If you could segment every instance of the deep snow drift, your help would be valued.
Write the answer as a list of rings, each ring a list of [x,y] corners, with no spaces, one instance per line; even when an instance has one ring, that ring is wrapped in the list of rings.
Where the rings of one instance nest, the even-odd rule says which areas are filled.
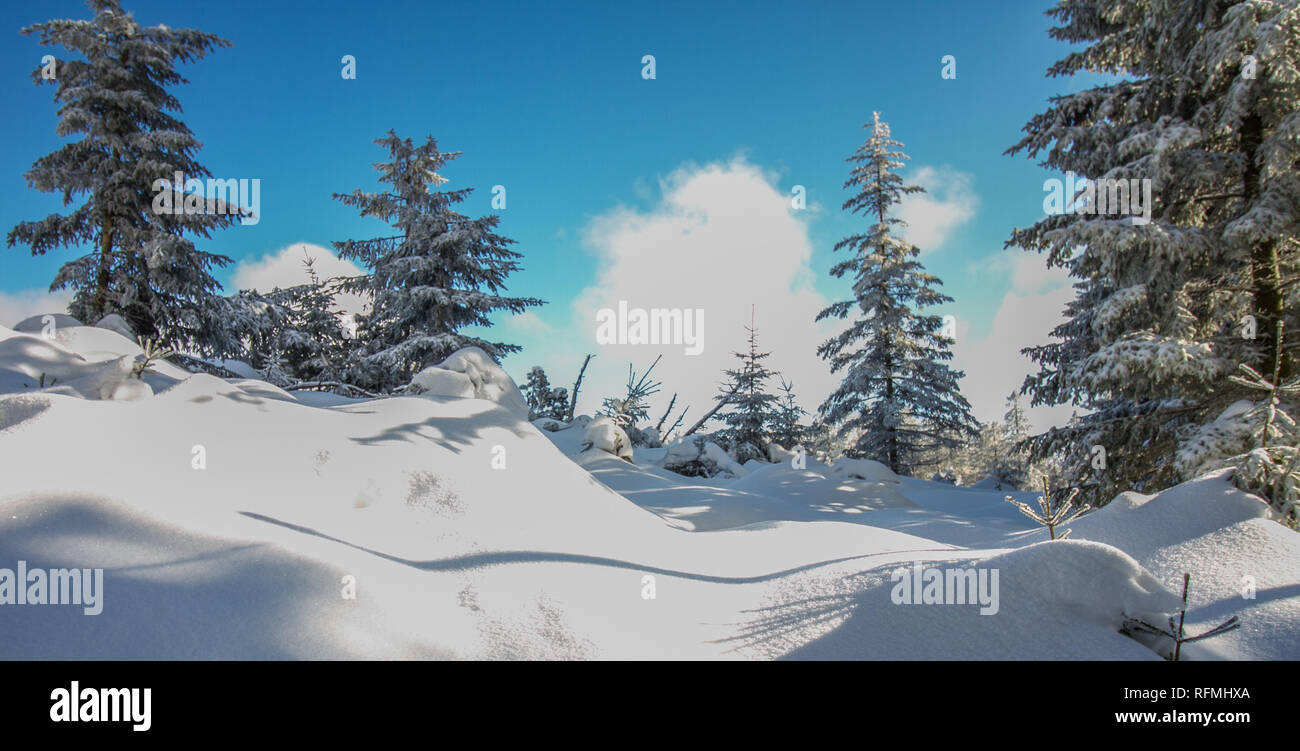
[[[996,492],[881,475],[869,466],[748,462],[735,479],[686,478],[661,468],[668,449],[635,449],[631,463],[589,444],[587,424],[546,432],[528,422],[514,384],[488,360],[469,350],[417,378],[419,394],[371,401],[286,391],[256,379],[226,380],[159,363],[140,380],[130,377],[139,347],[118,331],[61,320],[48,340],[38,319],[0,332],[0,569],[103,568],[103,611],[89,616],[78,606],[8,604],[0,575],[0,658],[758,658],[1161,659],[1154,650],[1117,632],[1126,617],[1160,618],[1177,608],[1183,572],[1193,575],[1187,630],[1194,634],[1237,614],[1243,628],[1184,648],[1188,659],[1300,659],[1300,536],[1269,520],[1263,503],[1211,475],[1151,497],[1131,494],[1074,522],[1070,541],[1050,541]],[[895,571],[926,568],[997,571],[997,611],[982,615],[980,604],[895,604]]]

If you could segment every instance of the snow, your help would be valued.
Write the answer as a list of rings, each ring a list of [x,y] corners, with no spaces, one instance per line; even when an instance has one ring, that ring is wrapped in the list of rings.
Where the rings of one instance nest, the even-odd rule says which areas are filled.
[[[973,489],[986,490],[1016,490],[1016,488],[1010,484],[999,480],[993,477],[985,477],[968,486]]]
[[[142,380],[115,378],[135,357],[115,331],[68,325],[66,339],[0,330],[0,566],[104,568],[104,610],[93,617],[74,607],[0,605],[0,659],[242,659],[453,658],[480,659],[1162,659],[1152,649],[1117,632],[1126,618],[1159,619],[1177,609],[1183,572],[1192,574],[1188,631],[1196,634],[1236,614],[1242,629],[1183,647],[1187,659],[1300,659],[1300,536],[1269,519],[1264,504],[1214,473],[1150,497],[1131,492],[1071,523],[1071,539],[1055,542],[1002,499],[1006,491],[959,487],[898,476],[870,462],[748,463],[736,477],[686,478],[663,468],[674,452],[699,454],[693,442],[611,453],[583,448],[594,431],[617,438],[607,417],[538,429],[515,400],[518,390],[480,350],[459,353],[416,379],[456,391],[361,400],[280,389],[263,381],[192,374],[164,363]],[[982,616],[979,604],[895,604],[896,576],[914,566],[997,572],[997,612]],[[39,374],[58,373],[59,384],[41,390]],[[106,400],[93,384],[116,384]]]
[[[787,449],[774,442],[767,447],[769,461],[776,463],[791,462],[806,451],[800,446],[796,446],[791,449]]]
[[[886,482],[895,483],[899,481],[898,476],[882,463],[867,459],[853,459],[842,457],[836,461],[831,470],[834,474],[848,478],[855,478],[878,482]]]
[[[749,473],[744,467],[730,458],[726,451],[715,443],[711,442],[705,442],[703,454],[720,467],[728,472],[734,477],[742,477]]]
[[[115,332],[125,337],[129,340],[136,340],[136,335],[127,322],[119,315],[115,313],[103,316],[99,321],[95,323],[95,327],[107,329]]]
[[[590,448],[610,453],[622,459],[631,461],[633,454],[633,447],[625,431],[608,416],[600,416],[588,424],[584,432],[584,441]]]
[[[486,399],[525,416],[529,415],[529,409],[523,396],[508,374],[481,348],[469,347],[458,351],[438,365],[423,370],[412,379],[412,384],[418,386],[421,391],[430,395]]]
[[[46,328],[47,323],[45,319],[49,318],[55,329],[82,326],[81,322],[65,314],[34,315],[13,325],[13,330],[17,332],[39,334]]]

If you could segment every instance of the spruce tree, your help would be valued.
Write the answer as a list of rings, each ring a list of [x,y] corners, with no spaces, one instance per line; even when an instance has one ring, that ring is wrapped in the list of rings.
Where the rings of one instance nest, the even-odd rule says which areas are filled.
[[[521,349],[516,345],[489,341],[460,332],[467,326],[491,327],[490,314],[501,309],[517,313],[544,302],[538,299],[501,296],[507,275],[518,269],[519,254],[507,248],[513,241],[494,232],[500,218],[492,216],[470,219],[452,208],[467,197],[472,190],[439,191],[430,189],[447,181],[437,171],[461,153],[440,151],[431,136],[419,147],[391,131],[375,142],[389,151],[389,161],[375,165],[389,189],[383,192],[355,192],[333,196],[368,217],[378,218],[394,226],[394,235],[333,243],[341,258],[357,261],[370,273],[345,281],[344,289],[369,295],[372,303],[369,313],[358,316],[358,336],[361,346],[349,367],[352,382],[385,392],[406,384],[413,374],[464,347],[477,346],[496,358]]]
[[[314,268],[314,259],[307,257],[303,263],[309,282],[284,289],[276,289],[264,298],[275,306],[279,314],[272,332],[264,341],[268,349],[256,354],[263,356],[271,350],[279,354],[285,372],[292,381],[327,381],[339,379],[347,344],[343,325],[334,309],[336,289],[333,281],[320,279]],[[256,366],[261,359],[249,360]]]
[[[747,444],[761,455],[769,440],[769,429],[776,417],[776,396],[767,391],[767,381],[776,374],[762,363],[771,353],[759,352],[756,343],[756,329],[751,325],[746,327],[748,334],[748,351],[733,353],[740,361],[739,367],[724,372],[729,381],[722,389],[722,395],[731,394],[721,418],[728,427],[722,431],[735,452],[746,451],[740,447]],[[752,456],[738,457],[741,461]]]
[[[548,418],[563,421],[566,417],[568,406],[568,389],[563,387],[551,387],[549,380],[541,366],[534,366],[529,371],[527,380],[522,390],[526,401],[530,409],[530,419]]]
[[[63,264],[50,289],[70,288],[75,292],[68,313],[89,324],[110,313],[120,314],[139,335],[175,346],[216,352],[230,347],[219,320],[224,312],[210,268],[230,263],[227,257],[198,250],[186,233],[207,239],[211,231],[235,222],[240,208],[202,198],[171,214],[154,211],[158,184],[170,185],[178,171],[191,180],[210,175],[195,159],[200,142],[176,116],[181,106],[168,88],[185,82],[175,65],[199,59],[230,42],[197,30],[141,26],[113,0],[89,0],[93,20],[57,20],[25,27],[21,33],[38,36],[42,45],[59,45],[80,58],[55,58],[52,79],[45,79],[40,68],[31,75],[36,84],[54,84],[59,136],[82,136],[36,161],[25,176],[30,188],[59,195],[72,211],[18,224],[7,234],[8,245],[25,244],[37,256],[57,248],[90,248],[90,253]]]
[[[1006,397],[1005,402],[1007,408],[1003,418],[1002,429],[1004,437],[1013,446],[1020,444],[1029,437],[1029,422],[1024,410],[1019,393],[1013,391]]]
[[[290,306],[294,313],[293,329],[296,333],[286,344],[291,365],[296,377],[302,380],[334,380],[342,377],[343,358],[347,350],[349,342],[336,305],[337,281],[321,279],[315,270],[313,258],[307,257],[302,261],[310,281],[290,289]]]
[[[1104,192],[1095,188],[1029,228],[1016,230],[1006,244],[1044,254],[1049,265],[1066,268],[1076,280],[1077,297],[1064,310],[1067,320],[1052,332],[1057,341],[1025,350],[1040,366],[1024,385],[1034,404],[1074,404],[1089,411],[1069,426],[1034,437],[1034,457],[1063,456],[1071,484],[1084,485],[1086,500],[1099,504],[1130,488],[1153,492],[1188,477],[1202,462],[1175,459],[1224,409],[1250,393],[1228,379],[1241,362],[1285,380],[1296,374],[1292,351],[1273,347],[1277,322],[1295,331],[1300,212],[1300,140],[1295,137],[1300,99],[1300,10],[1295,2],[1063,0],[1050,13],[1059,23],[1050,36],[1082,47],[1051,67],[1049,76],[1070,76],[1081,71],[1106,74],[1117,80],[1053,99],[1048,109],[1025,125],[1025,137],[1007,152],[1042,158],[1043,166],[1089,179],[1151,185],[1151,200],[1142,219],[1098,211]]]
[[[541,412],[548,404],[551,391],[549,380],[541,366],[534,366],[530,369],[526,382],[521,390],[530,409],[530,419],[537,419],[541,417]]]
[[[856,310],[857,315],[846,330],[818,347],[818,354],[830,362],[832,372],[846,372],[842,383],[820,407],[820,415],[837,429],[839,437],[858,436],[845,453],[852,458],[872,458],[903,474],[943,449],[950,448],[975,434],[976,425],[957,383],[964,374],[947,366],[953,341],[942,334],[942,318],[921,312],[925,308],[952,300],[934,289],[942,283],[916,260],[920,250],[892,233],[905,223],[888,214],[907,195],[925,191],[919,186],[905,185],[897,172],[908,158],[890,135],[889,126],[874,112],[868,139],[847,161],[855,164],[845,187],[855,191],[842,208],[875,221],[865,232],[848,236],[836,244],[835,251],[847,249],[852,256],[832,267],[832,276],[852,278],[853,298],[830,305],[817,316],[818,322],[829,317],[845,319]]]
[[[805,443],[808,430],[800,421],[807,413],[798,403],[793,390],[794,384],[779,376],[781,393],[775,410],[772,431],[772,441],[788,449]]]

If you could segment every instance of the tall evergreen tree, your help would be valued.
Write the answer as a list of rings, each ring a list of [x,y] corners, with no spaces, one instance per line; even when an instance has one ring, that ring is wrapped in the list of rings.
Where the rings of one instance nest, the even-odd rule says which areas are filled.
[[[1025,412],[1018,392],[1013,391],[1006,398],[1005,402],[1007,409],[1004,414],[1002,426],[1003,434],[1007,441],[1013,445],[1017,445],[1029,438],[1029,422]]]
[[[177,171],[194,180],[210,175],[195,159],[200,143],[176,116],[181,106],[167,88],[186,82],[174,66],[204,57],[213,49],[230,43],[198,30],[140,26],[115,0],[89,0],[93,20],[56,20],[23,28],[23,34],[38,35],[42,45],[59,45],[84,59],[55,59],[52,80],[42,76],[43,68],[31,74],[37,84],[54,83],[59,136],[83,136],[36,161],[25,177],[30,188],[62,195],[64,207],[80,202],[71,212],[17,224],[6,237],[10,247],[22,242],[37,256],[59,247],[92,248],[91,252],[62,266],[50,288],[74,290],[69,314],[90,324],[109,313],[121,314],[138,334],[173,345],[217,352],[230,344],[221,329],[222,306],[210,268],[230,263],[227,257],[198,250],[185,233],[208,239],[211,231],[238,220],[240,209],[205,199],[191,203],[192,212],[160,213],[154,210],[158,183],[170,184]]]
[[[741,363],[737,368],[725,371],[728,381],[721,391],[723,395],[731,394],[721,418],[727,426],[723,433],[734,448],[747,444],[762,452],[769,441],[770,427],[775,420],[777,397],[767,391],[767,381],[776,374],[761,362],[770,356],[770,352],[759,352],[756,343],[756,329],[752,324],[746,327],[748,334],[748,351],[734,353]]]
[[[371,311],[358,317],[357,335],[362,345],[351,367],[351,382],[386,391],[407,383],[413,374],[464,347],[477,346],[497,358],[520,349],[517,345],[491,342],[460,332],[466,326],[491,326],[490,313],[499,310],[518,312],[544,303],[539,299],[502,296],[507,275],[518,269],[519,254],[507,248],[513,241],[495,233],[498,217],[469,218],[453,210],[472,190],[439,191],[430,189],[447,181],[437,171],[461,153],[440,151],[431,136],[420,147],[392,132],[374,142],[388,149],[390,161],[375,165],[390,190],[372,193],[359,190],[333,196],[365,216],[379,218],[395,227],[394,235],[364,240],[348,240],[333,243],[342,258],[358,261],[370,273],[347,281],[344,288],[371,296]]]
[[[934,288],[942,283],[916,260],[920,250],[892,233],[905,224],[888,213],[907,195],[925,191],[919,186],[905,185],[897,173],[907,158],[899,142],[891,139],[889,126],[874,112],[868,139],[848,160],[855,165],[844,187],[856,190],[842,208],[875,220],[866,232],[852,235],[836,243],[835,250],[848,249],[853,256],[833,266],[830,273],[837,278],[849,275],[853,282],[853,299],[837,302],[818,313],[817,321],[830,317],[844,319],[856,310],[858,315],[844,332],[820,345],[817,353],[830,362],[832,372],[846,371],[843,382],[821,406],[820,413],[843,437],[858,433],[857,441],[845,452],[853,458],[872,458],[903,474],[940,449],[953,447],[976,432],[976,423],[957,384],[964,374],[947,366],[953,341],[942,334],[942,317],[921,313],[923,308],[952,301]]]
[[[998,434],[989,474],[1002,481],[1019,488],[1029,488],[1029,479],[1030,459],[1025,443],[1029,436],[1029,424],[1022,405],[1019,394],[1013,391],[1005,400],[1007,409],[1000,425],[996,425]]]
[[[1296,331],[1296,274],[1300,265],[1300,138],[1300,7],[1295,1],[1145,0],[1064,0],[1048,13],[1061,24],[1050,31],[1053,38],[1084,46],[1051,67],[1049,76],[1069,76],[1081,71],[1111,75],[1118,80],[1059,97],[1025,126],[1025,137],[1008,151],[1043,157],[1043,166],[1097,180],[1151,181],[1150,222],[1099,212],[1102,190],[1094,190],[1082,213],[1069,209],[1014,232],[1007,244],[1044,254],[1049,265],[1067,268],[1076,281],[1077,298],[1065,307],[1066,322],[1052,331],[1057,341],[1025,350],[1040,366],[1023,386],[1035,405],[1072,403],[1090,411],[1071,425],[1034,437],[1035,457],[1063,456],[1073,484],[1084,485],[1092,503],[1102,503],[1130,487],[1150,493],[1187,477],[1205,462],[1204,452],[1186,450],[1224,409],[1250,393],[1227,379],[1240,362],[1285,380],[1296,373],[1291,350],[1273,347],[1277,321]],[[1105,451],[1104,470],[1096,466],[1097,445]]]

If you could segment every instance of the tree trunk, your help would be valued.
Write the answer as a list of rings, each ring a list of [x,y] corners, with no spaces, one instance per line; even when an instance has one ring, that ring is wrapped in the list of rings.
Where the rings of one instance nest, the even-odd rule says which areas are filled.
[[[576,404],[580,387],[585,371],[590,360],[594,355],[588,354],[585,359],[573,387],[567,418],[564,422],[572,422],[575,416]]]
[[[1277,238],[1266,238],[1251,247],[1251,271],[1254,312],[1257,322],[1258,341],[1263,357],[1261,372],[1266,373],[1277,371],[1284,382],[1293,375],[1292,357],[1286,350],[1277,348],[1275,339],[1277,323],[1284,320],[1285,310]],[[1263,140],[1263,124],[1259,114],[1251,113],[1242,122],[1242,147],[1246,161],[1243,177],[1245,207],[1247,211],[1258,201],[1261,192],[1258,152]]]
[[[692,434],[706,422],[724,406],[728,403],[731,397],[735,394],[739,387],[733,389],[721,398],[715,406],[703,416],[690,428],[682,434],[683,438]]]
[[[655,428],[657,432],[661,430],[664,423],[670,414],[675,404],[677,395],[675,392],[663,416],[657,424]]]
[[[113,224],[111,216],[106,209],[100,232],[99,264],[96,277],[96,284],[91,313],[92,320],[83,322],[88,325],[92,325],[105,315],[112,258],[112,244]]]

